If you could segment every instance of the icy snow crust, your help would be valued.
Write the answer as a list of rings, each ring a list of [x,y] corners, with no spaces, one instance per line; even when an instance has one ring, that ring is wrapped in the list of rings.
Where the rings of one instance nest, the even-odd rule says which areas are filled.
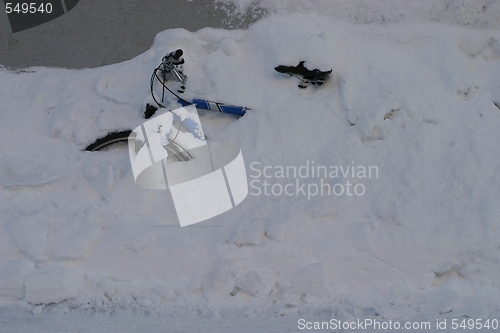
[[[149,51],[127,62],[83,71],[35,67],[21,73],[0,69],[0,230],[0,300],[38,314],[58,310],[112,311],[122,308],[149,309],[174,316],[177,311],[211,318],[221,316],[308,316],[309,320],[373,318],[434,321],[438,318],[498,318],[500,314],[500,175],[500,36],[498,28],[478,30],[435,23],[358,25],[338,22],[313,12],[276,14],[264,18],[245,31],[229,31],[207,28],[193,33],[180,29],[159,33]],[[257,174],[250,166],[255,161],[262,166],[349,165],[378,166],[378,177],[367,179],[324,179],[330,182],[364,183],[367,192],[361,196],[250,196],[234,210],[191,227],[180,228],[168,193],[142,189],[135,185],[126,148],[94,153],[82,151],[87,145],[110,131],[135,128],[145,120],[140,116],[148,99],[149,75],[167,52],[183,48],[189,82],[186,95],[253,108],[240,120],[200,111],[208,140],[230,141],[241,147],[250,179]],[[312,68],[333,69],[332,77],[320,88],[297,89],[297,80],[273,72],[277,64],[296,64],[300,59]],[[290,320],[286,331],[297,329],[296,321]],[[296,179],[270,179],[283,184]]]

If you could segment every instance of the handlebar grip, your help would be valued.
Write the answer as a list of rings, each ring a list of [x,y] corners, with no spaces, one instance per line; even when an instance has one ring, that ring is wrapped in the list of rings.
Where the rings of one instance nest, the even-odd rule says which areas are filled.
[[[183,55],[183,51],[180,49],[176,50],[175,53],[174,51],[172,55],[173,59],[177,60]]]

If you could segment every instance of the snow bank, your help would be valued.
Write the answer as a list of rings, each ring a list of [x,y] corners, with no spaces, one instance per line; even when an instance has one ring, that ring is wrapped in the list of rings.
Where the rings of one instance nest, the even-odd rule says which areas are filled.
[[[71,270],[63,266],[50,266],[46,268],[37,270],[36,272],[25,278],[25,299],[32,304],[42,304],[57,303],[75,297],[81,289],[83,282],[83,275],[81,271],[76,269]]]
[[[407,2],[399,4],[384,25],[366,13],[375,9],[369,1],[350,17],[353,22],[334,22],[331,17],[339,7],[307,2],[297,10],[268,15],[245,31],[226,31],[208,28],[193,33],[180,29],[159,33],[149,51],[126,62],[96,69],[76,70],[33,68],[21,73],[0,69],[0,231],[0,300],[27,302],[32,306],[55,303],[94,309],[125,307],[161,307],[232,314],[280,316],[314,313],[327,317],[333,313],[343,320],[382,316],[387,319],[486,318],[498,314],[500,295],[499,153],[500,99],[500,48],[498,30],[497,2],[440,2],[426,11],[464,25],[455,11],[433,10],[446,4],[454,8],[486,4],[484,22],[468,14],[463,22],[473,21],[480,30],[437,23],[411,24],[395,19]],[[241,147],[250,181],[250,196],[235,209],[195,226],[180,229],[169,193],[141,189],[134,184],[126,149],[92,153],[82,151],[87,145],[108,132],[139,127],[148,94],[150,74],[166,53],[182,47],[189,81],[186,98],[199,97],[253,108],[241,119],[200,111],[204,129],[209,140],[231,141]],[[298,90],[296,80],[273,71],[277,64],[293,65],[304,59],[307,66],[334,70],[331,78],[322,86]],[[338,176],[280,177],[279,166],[295,168],[318,166],[350,171]],[[346,189],[349,183],[363,194],[320,195],[298,191],[302,183],[308,191],[323,186]],[[276,189],[291,184],[292,195],[264,192],[266,179]],[[418,10],[424,1],[408,12],[413,16],[426,15]],[[370,177],[358,175],[357,170],[377,170]],[[273,2],[275,7],[285,6],[284,2]],[[380,2],[386,8],[395,2]]]

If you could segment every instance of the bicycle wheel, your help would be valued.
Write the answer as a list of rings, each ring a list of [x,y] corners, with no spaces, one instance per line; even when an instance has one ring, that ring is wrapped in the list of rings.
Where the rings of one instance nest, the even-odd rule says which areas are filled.
[[[128,142],[129,135],[133,132],[130,130],[124,130],[111,133],[102,138],[98,139],[93,143],[86,148],[85,151],[99,151],[113,144],[120,142]],[[175,160],[183,162],[193,159],[193,156],[184,147],[174,140],[172,140],[163,148],[168,151],[169,155],[169,160],[173,161]]]
[[[126,130],[122,131],[119,131],[111,133],[110,133],[104,137],[98,139],[93,143],[88,146],[85,150],[88,151],[98,151],[110,145],[115,143],[124,141],[128,141],[128,138],[132,131],[130,130]]]

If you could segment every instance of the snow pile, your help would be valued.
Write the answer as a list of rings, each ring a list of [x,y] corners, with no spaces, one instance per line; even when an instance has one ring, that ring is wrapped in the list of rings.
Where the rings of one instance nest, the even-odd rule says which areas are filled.
[[[268,15],[245,31],[227,31],[208,28],[192,33],[179,29],[160,32],[150,50],[127,62],[95,69],[75,70],[32,68],[22,73],[0,69],[0,151],[0,299],[35,306],[57,303],[64,306],[98,309],[125,307],[183,308],[193,312],[210,310],[227,315],[236,313],[271,316],[306,314],[320,309],[319,317],[343,319],[372,318],[399,320],[471,317],[478,318],[498,317],[500,306],[500,205],[500,133],[500,46],[497,29],[476,30],[433,23],[407,25],[402,23],[362,25],[337,22],[313,12]],[[141,116],[149,93],[149,75],[168,51],[183,48],[189,80],[186,98],[203,98],[253,108],[240,120],[208,111],[199,113],[209,141],[231,141],[241,147],[251,183],[249,196],[236,208],[211,220],[180,229],[170,197],[166,192],[141,189],[134,183],[127,150],[121,149],[93,153],[81,151],[91,142],[111,131],[135,128],[145,121]],[[333,69],[332,77],[322,86],[298,90],[297,80],[274,72],[274,65],[294,65],[304,59],[308,68]],[[312,194],[320,187],[346,190],[340,194]],[[308,170],[308,177],[285,175],[283,171]],[[347,195],[348,183],[359,192]],[[328,175],[313,168],[326,166]],[[292,194],[276,193],[286,187]]]

